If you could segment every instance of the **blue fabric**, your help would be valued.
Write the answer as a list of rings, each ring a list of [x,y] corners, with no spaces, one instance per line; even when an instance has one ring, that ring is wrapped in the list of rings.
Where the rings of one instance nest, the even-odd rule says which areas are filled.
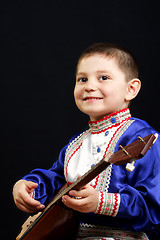
[[[58,161],[57,160],[49,170],[41,169],[36,169],[32,171],[31,172],[31,173],[22,178],[28,181],[32,181],[38,183],[38,187],[35,190],[35,199],[39,200],[42,204],[47,204],[53,197],[57,190],[58,190],[65,184],[64,169],[64,161],[65,153],[67,146],[60,151],[60,153]]]
[[[117,166],[113,165],[111,179],[108,192],[120,194],[121,200],[118,215],[114,217],[105,216],[91,213],[87,214],[79,214],[80,221],[81,221],[93,224],[104,225],[118,227],[133,231],[143,231],[147,233],[151,239],[160,239],[160,236],[158,228],[158,224],[160,224],[160,136],[156,142],[143,158],[136,161],[134,172],[129,172],[125,169],[125,165]],[[26,175],[24,179],[37,182],[39,185],[35,192],[35,198],[39,200],[43,203],[50,201],[56,190],[60,188],[65,183],[64,174],[64,164],[65,152],[68,144],[60,153],[58,161],[53,164],[52,168],[48,170],[38,169],[33,170],[30,174]],[[156,131],[143,120],[132,118],[132,120],[135,120],[120,138],[117,143],[115,150],[115,152],[119,150],[119,145],[125,146],[136,140],[139,135],[142,138],[152,133],[155,134]]]

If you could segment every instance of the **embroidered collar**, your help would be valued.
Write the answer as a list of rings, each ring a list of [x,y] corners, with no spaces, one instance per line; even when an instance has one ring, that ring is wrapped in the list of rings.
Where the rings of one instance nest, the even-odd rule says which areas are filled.
[[[111,114],[107,116],[106,116],[100,120],[96,121],[89,121],[89,125],[91,133],[99,133],[105,131],[110,128],[117,126],[121,123],[131,118],[130,110],[127,108],[122,110],[121,110]]]

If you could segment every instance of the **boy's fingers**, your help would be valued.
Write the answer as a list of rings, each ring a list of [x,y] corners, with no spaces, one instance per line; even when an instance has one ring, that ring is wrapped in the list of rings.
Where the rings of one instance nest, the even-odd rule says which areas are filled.
[[[39,206],[41,203],[38,201],[34,199],[28,194],[29,195],[25,194],[27,195],[23,195],[25,196],[22,198],[25,203],[32,206]]]
[[[28,213],[33,213],[41,211],[44,209],[44,205],[43,207],[32,208],[28,208],[28,206],[23,205],[19,205],[19,209]]]
[[[33,198],[32,198],[31,194],[38,185],[37,183],[31,181],[27,181],[22,179],[23,180],[20,180],[14,185],[13,190],[13,196],[15,203],[20,210],[21,208],[21,210],[29,213],[33,213],[37,211],[40,211],[46,207],[38,201]]]
[[[87,201],[86,198],[72,198],[67,195],[63,196],[62,200],[66,203],[67,203],[73,206],[79,206],[80,208],[81,205],[85,205]]]
[[[38,186],[38,184],[30,181],[26,181],[25,184],[28,189],[29,192],[33,191],[32,190],[37,188]]]
[[[39,211],[45,208],[45,206],[38,201],[33,199],[29,196],[30,197],[26,196],[28,197],[21,198],[18,203],[18,207],[22,210],[26,212],[32,212]]]
[[[31,189],[34,188],[34,189],[39,185],[37,183],[30,181],[26,181],[26,185]]]
[[[85,197],[85,195],[83,191],[82,190],[80,191],[73,190],[69,192],[69,195],[73,197],[82,197],[80,198]]]
[[[88,197],[88,189],[90,186],[89,185],[85,185],[81,190],[77,191],[75,190],[71,190],[69,193],[70,196],[75,197],[79,197],[83,198]]]
[[[66,206],[75,210],[80,211],[86,206],[87,202],[85,198],[80,199],[76,199],[72,198],[67,195],[65,195],[64,197],[63,195],[62,201]]]

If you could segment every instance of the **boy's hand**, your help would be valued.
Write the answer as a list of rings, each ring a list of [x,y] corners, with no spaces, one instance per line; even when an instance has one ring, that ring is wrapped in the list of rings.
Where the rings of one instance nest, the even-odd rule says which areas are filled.
[[[77,191],[73,190],[69,192],[69,195],[71,196],[66,195],[62,197],[62,202],[68,207],[80,212],[86,213],[91,212],[96,212],[97,207],[99,199],[99,195],[98,191],[96,191],[93,187],[88,184],[81,189],[82,190]],[[79,199],[76,199],[77,198]]]
[[[42,205],[39,201],[33,199],[30,195],[33,191],[36,187],[37,189],[38,184],[30,181],[22,180],[20,180],[14,185],[13,190],[13,196],[16,206],[21,210],[29,213],[33,213],[39,211],[41,211],[46,206]]]

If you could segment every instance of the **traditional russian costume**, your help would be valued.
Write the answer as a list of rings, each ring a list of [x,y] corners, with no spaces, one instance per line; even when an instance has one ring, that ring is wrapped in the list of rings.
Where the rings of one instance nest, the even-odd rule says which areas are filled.
[[[87,214],[79,213],[79,217],[80,225],[77,239],[138,239],[160,239],[159,227],[160,221],[160,138],[156,142],[143,158],[136,161],[134,171],[129,173],[126,169],[126,165],[116,166],[112,164],[94,179],[89,184],[99,192],[99,201],[96,212]],[[80,134],[78,134],[72,138],[68,145],[64,147],[60,153],[59,158],[49,170],[40,169],[36,169],[24,177],[24,179],[38,183],[38,187],[35,191],[35,198],[44,204],[49,202],[52,198],[56,190],[60,188],[66,180],[70,184],[76,181],[77,177],[81,176],[97,163],[105,156],[110,155],[119,150],[119,145],[125,146],[137,140],[137,136],[143,137],[156,132],[152,127],[148,125],[145,121],[131,117],[129,109],[124,109],[105,117],[99,121],[89,122],[89,129]]]

